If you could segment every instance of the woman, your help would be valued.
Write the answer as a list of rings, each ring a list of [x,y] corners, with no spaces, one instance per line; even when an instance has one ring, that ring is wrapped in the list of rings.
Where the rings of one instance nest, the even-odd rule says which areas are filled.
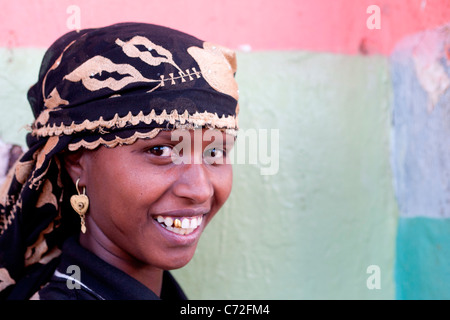
[[[70,32],[56,41],[45,53],[37,82],[27,93],[35,118],[27,137],[28,151],[16,162],[1,190],[0,213],[0,296],[12,299],[186,299],[185,294],[167,270],[179,268],[187,264],[193,256],[201,233],[230,195],[232,181],[232,170],[226,155],[233,144],[237,128],[238,90],[235,80],[236,60],[233,52],[178,31],[159,26],[140,23],[122,23],[106,27]]]

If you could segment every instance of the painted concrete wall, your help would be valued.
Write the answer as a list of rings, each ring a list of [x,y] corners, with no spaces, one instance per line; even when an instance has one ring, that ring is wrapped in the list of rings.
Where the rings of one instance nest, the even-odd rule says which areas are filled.
[[[404,0],[390,1],[348,0],[330,1],[282,0],[278,1],[254,0],[211,1],[207,0],[137,1],[0,0],[0,138],[9,143],[24,144],[25,126],[33,121],[25,95],[35,80],[45,48],[77,21],[68,7],[75,4],[79,8],[81,28],[94,27],[122,21],[143,21],[161,24],[191,33],[203,39],[222,44],[237,50],[241,105],[240,123],[244,134],[246,129],[278,129],[279,137],[270,141],[278,146],[279,167],[275,175],[262,175],[261,170],[267,164],[235,164],[233,190],[229,201],[205,232],[194,258],[190,264],[174,273],[192,299],[382,299],[409,298],[395,291],[412,292],[419,287],[403,285],[412,276],[397,265],[419,262],[412,258],[398,237],[406,222],[400,219],[391,158],[392,110],[398,87],[393,84],[391,52],[401,40],[429,28],[436,28],[450,20],[450,7],[447,0]],[[428,246],[434,246],[433,236],[438,234],[445,243],[445,225],[419,232],[417,240]],[[366,10],[375,3],[380,9],[380,29],[369,29],[367,22],[372,13]],[[435,298],[450,292],[447,288],[436,290],[432,284],[429,288]],[[444,251],[436,256],[444,262],[446,258]],[[426,269],[425,274],[432,274],[433,269]]]

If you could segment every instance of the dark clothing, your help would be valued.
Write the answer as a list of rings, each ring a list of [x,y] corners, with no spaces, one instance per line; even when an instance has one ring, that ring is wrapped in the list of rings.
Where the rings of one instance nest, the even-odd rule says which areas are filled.
[[[187,298],[183,291],[177,282],[168,271],[164,271],[161,297],[159,297],[153,292],[141,283],[122,271],[104,261],[92,253],[81,246],[75,238],[70,238],[64,244],[60,262],[49,283],[38,292],[40,300],[160,300],[158,299],[186,300]]]

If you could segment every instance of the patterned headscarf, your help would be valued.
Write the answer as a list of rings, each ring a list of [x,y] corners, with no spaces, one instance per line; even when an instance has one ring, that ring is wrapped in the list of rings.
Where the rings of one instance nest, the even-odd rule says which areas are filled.
[[[80,30],[67,33],[56,41],[47,51],[43,59],[37,83],[29,89],[28,97],[35,119],[27,136],[28,149],[14,165],[0,191],[0,297],[16,291],[15,296],[25,298],[36,291],[46,277],[53,272],[51,260],[59,255],[62,242],[69,236],[79,231],[79,219],[67,204],[68,197],[76,192],[63,167],[58,154],[67,151],[75,151],[81,148],[94,149],[100,145],[111,147],[133,143],[139,138],[154,138],[161,130],[207,128],[213,128],[235,133],[238,127],[238,88],[234,78],[236,70],[236,59],[233,51],[175,30],[155,25],[140,23],[121,23],[102,28]]]

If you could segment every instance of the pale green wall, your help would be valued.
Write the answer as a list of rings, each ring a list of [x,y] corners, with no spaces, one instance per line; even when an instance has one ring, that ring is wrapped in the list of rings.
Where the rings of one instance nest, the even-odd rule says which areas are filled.
[[[41,61],[44,53],[43,49],[12,49],[0,48],[0,138],[6,142],[19,144],[25,147],[25,141],[24,137],[27,132],[23,127],[32,123],[33,116],[27,100],[26,94],[28,89],[37,79]]]
[[[393,266],[397,215],[389,163],[390,85],[387,58],[380,56],[348,56],[323,53],[289,52],[252,52],[238,54],[238,81],[240,85],[241,105],[240,124],[243,130],[250,128],[279,129],[279,170],[277,175],[262,176],[257,165],[235,164],[233,190],[229,201],[206,230],[194,258],[188,266],[174,273],[192,299],[394,299]],[[43,50],[27,49],[4,50],[0,51],[0,134],[5,141],[24,144],[25,131],[19,128],[31,122],[31,113],[25,97],[26,91],[36,78]],[[379,265],[381,272],[381,289],[369,290],[366,285],[368,265]]]

